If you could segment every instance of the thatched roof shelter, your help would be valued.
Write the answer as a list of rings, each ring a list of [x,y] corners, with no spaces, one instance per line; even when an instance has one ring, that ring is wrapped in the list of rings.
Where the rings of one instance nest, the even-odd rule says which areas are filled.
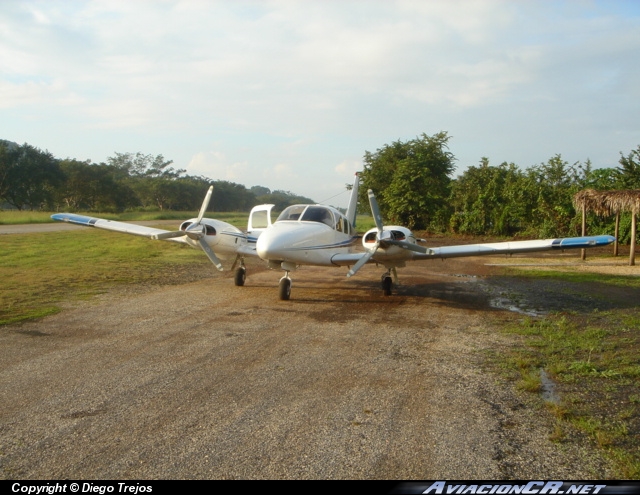
[[[616,219],[614,255],[617,255],[618,249],[619,223],[621,212],[628,211],[632,213],[632,225],[630,259],[630,265],[635,265],[635,251],[636,227],[637,216],[640,211],[640,190],[624,190],[598,191],[591,189],[587,189],[579,192],[574,196],[573,200],[574,206],[582,211],[583,219],[583,235],[586,235],[586,212],[591,211],[600,216],[607,216],[616,215]],[[583,250],[582,257],[585,260],[585,254]]]
[[[626,190],[598,191],[591,189],[587,189],[579,192],[574,196],[573,202],[576,209],[582,209],[584,204],[587,209],[601,216],[609,216],[624,211],[629,211],[637,215],[640,210],[640,190]]]

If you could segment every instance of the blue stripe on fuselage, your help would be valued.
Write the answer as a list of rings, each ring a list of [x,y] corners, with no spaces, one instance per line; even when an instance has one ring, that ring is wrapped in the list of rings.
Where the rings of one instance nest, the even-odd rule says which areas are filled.
[[[288,248],[284,250],[293,252],[298,251],[321,250],[326,249],[347,247],[357,242],[358,237],[353,237],[347,240],[337,243],[315,246],[308,246],[306,247]]]

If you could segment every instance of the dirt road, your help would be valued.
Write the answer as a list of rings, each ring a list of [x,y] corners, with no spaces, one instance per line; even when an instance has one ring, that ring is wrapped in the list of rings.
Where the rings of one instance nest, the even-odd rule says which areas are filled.
[[[485,259],[416,264],[401,273],[403,284],[392,297],[383,297],[379,288],[379,270],[369,266],[347,281],[342,270],[304,268],[294,274],[292,301],[277,301],[277,274],[252,265],[246,287],[234,287],[230,272],[178,286],[131,288],[80,304],[43,320],[0,329],[0,476],[7,478],[324,478],[340,479],[595,478],[608,476],[604,463],[592,454],[549,441],[552,424],[537,398],[520,394],[482,367],[485,351],[517,344],[493,330],[497,321],[521,316],[491,307],[493,289],[485,283]]]

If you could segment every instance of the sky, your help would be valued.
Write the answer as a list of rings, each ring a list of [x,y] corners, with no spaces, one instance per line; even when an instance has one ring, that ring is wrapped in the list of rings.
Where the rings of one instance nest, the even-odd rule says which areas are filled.
[[[524,168],[543,163],[559,153],[568,163],[591,161],[594,167],[617,167],[620,156],[640,146],[640,1],[575,1],[313,0],[207,1],[137,0],[56,1],[0,0],[0,138],[50,151],[55,157],[104,162],[116,153],[160,154],[190,174],[289,191],[342,207],[349,201],[344,187],[363,166],[363,156],[394,142],[447,131],[458,175],[487,157],[494,166],[506,161]]]

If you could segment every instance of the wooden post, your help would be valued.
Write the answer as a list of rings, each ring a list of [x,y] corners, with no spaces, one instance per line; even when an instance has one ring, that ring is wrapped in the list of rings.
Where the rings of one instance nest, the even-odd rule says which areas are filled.
[[[614,257],[618,257],[618,248],[619,244],[618,240],[619,236],[620,216],[620,211],[616,212],[615,229],[614,254],[613,252]]]
[[[630,250],[630,256],[629,265],[634,267],[635,263],[635,257],[636,235],[636,227],[637,213],[634,209],[632,212],[632,225],[631,229]]]
[[[586,236],[586,201],[584,201],[582,205],[582,237]],[[586,260],[586,249],[581,249],[581,258],[582,260]]]

